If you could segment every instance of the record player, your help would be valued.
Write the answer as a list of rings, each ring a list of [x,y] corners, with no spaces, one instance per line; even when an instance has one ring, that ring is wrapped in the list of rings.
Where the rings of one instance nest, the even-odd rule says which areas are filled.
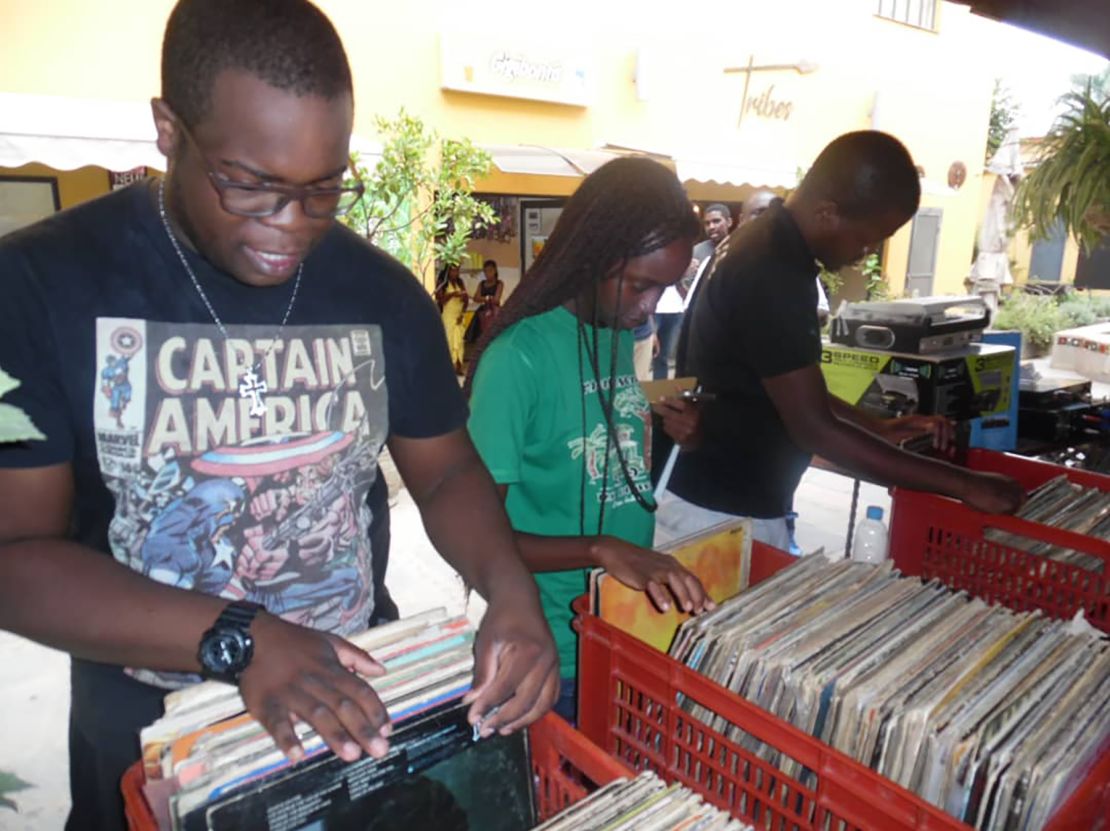
[[[973,296],[936,296],[893,301],[849,303],[842,307],[831,323],[830,338],[835,343],[867,349],[914,354],[936,354],[962,348],[979,339],[990,321],[990,312],[983,299]]]

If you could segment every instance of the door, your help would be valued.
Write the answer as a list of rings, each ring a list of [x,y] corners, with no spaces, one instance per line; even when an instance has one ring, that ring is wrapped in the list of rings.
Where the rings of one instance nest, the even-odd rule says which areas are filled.
[[[932,295],[934,282],[941,221],[943,210],[938,208],[920,208],[914,218],[912,226],[906,277],[906,293],[912,297],[926,297]]]
[[[1110,288],[1110,236],[1105,236],[1091,253],[1081,246],[1078,257],[1075,283],[1077,287],[1104,289]]]
[[[1028,277],[1029,281],[1059,282],[1060,278],[1066,239],[1066,234],[1063,223],[1057,220],[1049,235],[1046,239],[1035,241],[1032,248]]]

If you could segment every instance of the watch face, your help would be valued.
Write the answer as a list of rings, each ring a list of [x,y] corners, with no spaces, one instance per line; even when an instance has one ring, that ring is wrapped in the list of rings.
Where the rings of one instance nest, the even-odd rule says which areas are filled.
[[[214,633],[205,639],[200,649],[200,659],[206,670],[218,673],[233,672],[243,669],[248,659],[249,641],[243,633],[233,630],[222,630]]]

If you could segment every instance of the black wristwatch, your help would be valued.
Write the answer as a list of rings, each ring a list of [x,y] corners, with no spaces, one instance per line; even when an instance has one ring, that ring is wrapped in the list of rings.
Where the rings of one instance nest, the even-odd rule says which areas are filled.
[[[197,655],[204,678],[237,684],[242,673],[248,666],[253,656],[254,642],[249,630],[254,617],[265,608],[258,604],[245,601],[236,601],[227,605],[214,624],[201,638]]]

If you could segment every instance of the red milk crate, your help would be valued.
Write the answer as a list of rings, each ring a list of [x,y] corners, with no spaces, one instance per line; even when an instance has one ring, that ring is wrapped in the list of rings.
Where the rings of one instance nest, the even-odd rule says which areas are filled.
[[[636,770],[650,769],[669,782],[678,781],[702,795],[706,800],[766,831],[890,831],[919,830],[968,831],[968,826],[859,763],[588,612],[588,599],[580,597],[575,606],[579,645],[579,729],[590,740]],[[1091,831],[1110,827],[1110,753],[1106,753],[1070,799],[1061,807],[1045,831]],[[809,773],[794,779],[746,748],[681,710],[676,703],[680,695],[704,706],[734,726],[797,762]],[[768,546],[752,543],[752,583],[756,583],[790,564],[795,558]]]
[[[536,793],[536,807],[539,820],[544,821],[570,805],[584,798],[598,788],[620,777],[631,777],[636,774],[622,763],[601,750],[554,713],[550,713],[529,727],[529,740]],[[142,791],[144,778],[140,762],[127,769],[121,784],[128,826],[133,831],[157,831],[156,821]]]
[[[1054,618],[1071,618],[1080,608],[1094,627],[1110,632],[1110,576],[1107,565],[1099,571],[1063,563],[987,539],[988,528],[1009,532],[1031,540],[1050,543],[1099,557],[1106,564],[1110,564],[1110,542],[1011,517],[980,513],[954,500],[938,495],[895,489],[892,499],[890,549],[893,561],[902,573],[940,580],[954,589],[962,589],[977,597],[1023,611],[1038,609]],[[969,453],[968,466],[975,470],[1003,473],[1017,479],[1028,491],[1056,476],[1064,475],[1078,484],[1110,491],[1110,477],[998,452],[977,450]]]
[[[636,776],[630,768],[598,747],[554,713],[550,713],[531,726],[529,733],[532,764],[535,783],[537,816],[540,821],[545,821],[604,785],[618,778]]]

